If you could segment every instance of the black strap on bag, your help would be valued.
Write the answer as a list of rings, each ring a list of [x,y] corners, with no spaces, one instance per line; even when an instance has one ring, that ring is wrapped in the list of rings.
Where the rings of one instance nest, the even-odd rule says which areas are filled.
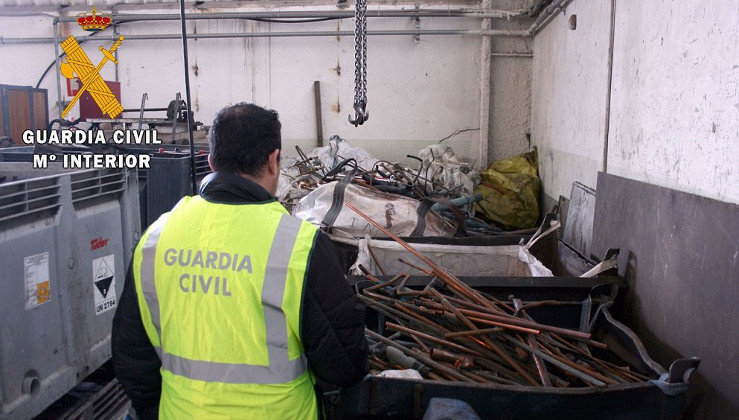
[[[341,180],[336,185],[333,192],[332,204],[321,223],[321,225],[327,229],[330,233],[332,227],[343,207],[346,188],[356,175],[357,171],[355,168]]]
[[[422,201],[417,210],[417,216],[418,218],[416,226],[410,235],[412,237],[416,237],[423,236],[426,226],[426,217],[434,203],[435,202],[427,198]]]
[[[426,226],[426,217],[435,203],[439,203],[445,205],[452,213],[456,217],[458,224],[455,236],[466,236],[466,216],[464,212],[449,199],[440,197],[441,198],[427,198],[423,200],[417,210],[418,220],[417,224],[410,236],[413,237],[423,236]]]

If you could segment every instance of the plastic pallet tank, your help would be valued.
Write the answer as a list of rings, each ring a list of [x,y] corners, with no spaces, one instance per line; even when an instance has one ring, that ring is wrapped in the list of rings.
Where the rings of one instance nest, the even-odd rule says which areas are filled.
[[[5,163],[0,164],[0,251],[2,255],[0,275],[3,291],[0,296],[0,419],[33,417],[67,392],[111,357],[110,338],[112,320],[135,242],[141,236],[136,172],[121,170],[100,170],[66,171],[59,169],[32,169],[30,163]]]

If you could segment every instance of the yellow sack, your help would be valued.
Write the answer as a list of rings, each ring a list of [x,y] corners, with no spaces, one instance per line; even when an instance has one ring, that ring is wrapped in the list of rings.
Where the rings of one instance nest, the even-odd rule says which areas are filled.
[[[475,204],[475,211],[483,214],[490,220],[500,224],[507,229],[524,229],[536,227],[539,216],[539,202],[541,183],[538,173],[538,160],[536,148],[532,151],[492,163],[485,171],[480,173],[481,182],[473,191],[483,195],[483,199]]]

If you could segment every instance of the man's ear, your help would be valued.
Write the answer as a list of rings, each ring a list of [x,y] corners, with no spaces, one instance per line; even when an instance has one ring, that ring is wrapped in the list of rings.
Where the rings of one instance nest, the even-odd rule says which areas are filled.
[[[274,149],[270,154],[268,160],[268,166],[269,174],[273,176],[279,173],[280,167],[280,149]]]
[[[215,172],[215,169],[212,162],[212,158],[210,153],[209,153],[207,158],[208,164],[212,172]]]

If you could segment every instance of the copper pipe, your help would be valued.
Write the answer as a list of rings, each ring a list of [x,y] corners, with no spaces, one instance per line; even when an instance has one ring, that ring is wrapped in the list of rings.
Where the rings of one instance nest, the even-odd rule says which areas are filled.
[[[472,330],[468,331],[462,331],[452,332],[445,334],[445,338],[449,338],[467,336],[471,336],[483,334],[498,333],[504,330],[498,326],[494,328],[479,329],[476,331]]]
[[[515,370],[524,377],[524,379],[533,385],[538,385],[538,382],[531,377],[519,364],[510,357],[510,355],[488,337],[482,335],[481,339],[496,353]],[[437,291],[435,289],[431,289],[431,291],[443,304],[454,312],[456,316],[472,330],[480,330],[456,308]]]
[[[364,290],[363,293],[364,294],[369,297],[380,300],[392,303],[397,301],[396,300],[390,297],[371,292]]]
[[[386,370],[385,367],[372,360],[369,360],[368,362],[371,368],[381,370]]]
[[[459,372],[463,375],[471,379],[476,382],[486,384],[493,382],[493,381],[475,374],[469,371],[464,369],[460,369]],[[445,365],[449,367],[449,363],[445,363]]]
[[[492,295],[488,293],[479,292],[482,296],[492,301],[506,309],[512,314],[515,312],[515,309],[506,303],[496,298]]]
[[[479,305],[456,298],[450,296],[446,296],[449,301],[451,302],[466,306],[470,309],[477,310],[484,312],[487,312],[492,308]],[[504,315],[509,315],[499,308],[495,307],[494,312]]]
[[[419,266],[413,264],[402,259],[403,258],[398,258],[398,261],[413,268],[426,274],[430,276],[434,276],[434,274],[430,271]]]
[[[493,321],[497,323],[492,325],[501,326],[505,325],[529,328],[531,330],[522,332],[539,334],[542,331],[558,332],[564,335],[568,335],[582,339],[590,337],[590,334],[580,332],[547,325],[521,319],[510,316],[503,316],[460,308],[457,310],[465,315],[470,317],[480,323],[481,318],[487,321]],[[443,309],[445,306],[427,299],[422,298],[418,300],[425,306],[435,309]]]
[[[505,337],[511,344],[522,347],[525,349],[535,353],[563,371],[573,375],[581,379],[582,381],[590,386],[601,386],[606,385],[606,382],[594,377],[587,372],[583,370],[580,366],[574,367],[560,359],[545,351],[533,349],[527,344],[514,339],[511,337]]]
[[[534,361],[536,367],[543,385],[546,387],[551,387],[552,385],[545,365],[539,356],[535,352],[531,352],[531,356]],[[529,345],[534,349],[538,349],[537,340],[531,335],[527,335],[526,339]]]
[[[459,309],[460,312],[467,315],[499,322],[507,323],[520,326],[527,327],[538,330],[553,332],[581,340],[588,340],[591,338],[591,334],[538,323],[537,322],[525,320],[518,318],[506,316],[501,316],[482,312],[463,309]]]
[[[437,348],[433,348],[430,353],[430,357],[435,360],[450,362],[454,363],[456,367],[457,366],[463,368],[471,368],[474,364],[474,360],[472,356],[466,355],[461,355],[457,354],[441,349]]]
[[[475,371],[474,373],[496,383],[506,385],[521,385],[514,381],[509,380],[505,378],[493,375],[491,372],[483,371]]]
[[[414,290],[405,287],[407,282],[411,275],[407,274],[403,274],[403,277],[401,281],[394,289],[394,294],[400,296],[419,296],[425,294],[425,292],[414,291]]]
[[[362,273],[368,276],[370,275],[370,273],[362,264],[358,264],[358,267]]]
[[[365,272],[364,276],[369,280],[375,283],[381,283],[381,281],[375,277],[371,275],[367,272]],[[363,269],[363,267],[360,263],[358,268]]]
[[[428,346],[419,339],[417,338],[415,334],[409,334],[411,338],[412,339],[418,344],[419,344],[423,351],[427,353],[430,353],[431,351]]]
[[[555,334],[552,334],[552,338],[566,346],[571,349],[585,355],[590,356],[582,349],[568,342],[561,337]],[[605,350],[608,348],[606,344],[590,339],[585,340],[580,340],[589,345],[597,348]]]
[[[588,368],[573,362],[566,357],[562,357],[552,353],[545,349],[544,350],[545,353],[549,353],[549,356],[572,368],[588,375],[607,384],[617,384],[618,382],[614,380]]]
[[[386,273],[384,269],[380,263],[379,264],[379,260],[374,253],[372,249],[371,245],[368,244],[367,246],[369,253],[375,264],[381,273],[382,275],[386,275]]]
[[[407,334],[414,335],[432,342],[443,345],[461,352],[478,356],[482,356],[482,354],[473,350],[468,349],[462,346],[449,341],[438,338],[427,334],[412,330],[396,324],[390,322],[386,322],[386,328],[397,331],[403,332]]]
[[[363,289],[364,292],[377,290],[387,286],[391,285],[397,281],[402,275],[403,274],[400,274],[396,276],[387,281],[376,284],[367,288]]]
[[[349,203],[344,204],[386,235],[397,242],[406,249],[430,267],[433,274],[437,276],[449,286],[459,291],[470,298],[485,306],[492,306],[489,302],[467,285],[462,282],[454,276],[443,269],[407,243],[391,232],[383,226],[379,224]]]
[[[386,370],[390,368],[391,368],[391,366],[383,360],[376,356],[377,355],[372,355],[369,361],[371,363],[375,362],[374,363],[378,365],[379,365],[381,370]]]
[[[428,316],[443,316],[444,312],[440,310],[434,310],[420,306],[418,306],[411,309],[413,311],[417,311]]]
[[[397,302],[397,300],[394,304],[395,307],[406,314],[406,315],[416,319],[425,325],[432,327],[438,331],[442,334],[447,330],[440,325],[435,322],[416,313],[403,305],[402,302]]]
[[[429,326],[434,326],[438,327],[437,325],[432,323],[432,325],[427,324],[406,313],[406,314],[388,306],[372,300],[362,295],[356,295],[364,302],[368,304],[366,305],[373,307],[377,311],[389,317],[393,317],[399,320],[403,319],[407,322],[415,323],[428,327]],[[444,332],[441,329],[438,330],[442,333]]]
[[[397,348],[407,355],[415,358],[419,361],[428,366],[439,371],[447,374],[459,380],[466,382],[475,382],[452,369],[450,369],[443,365],[431,359],[419,351],[413,351],[386,338],[368,329],[365,329],[365,334],[368,335],[374,339],[390,346]]]
[[[541,331],[539,330],[519,326],[485,319],[473,317],[467,317],[472,321],[483,324],[490,325],[527,334],[532,334],[537,336],[541,334]]]
[[[596,369],[598,369],[597,364],[601,368],[624,380],[632,382],[643,382],[639,379],[627,374],[623,375],[618,372],[608,369],[616,366],[614,365],[591,355],[579,347],[575,346],[559,337],[552,334],[550,339],[556,340],[559,344],[576,353],[583,361],[587,362]],[[547,344],[546,342],[542,342],[542,343],[550,353],[555,353],[561,357],[565,357],[564,355],[556,346]],[[625,373],[627,372],[620,371],[620,373]],[[643,379],[648,381],[648,378]]]
[[[437,374],[432,371],[430,371],[426,374],[430,379],[434,380],[441,381],[446,381],[447,379]]]
[[[543,386],[547,387],[551,387],[552,385],[545,365],[541,359],[536,353],[532,351],[531,356],[535,364],[538,373]],[[528,334],[526,336],[527,343],[535,350],[538,350],[538,344],[536,339],[534,335]],[[521,315],[525,317],[527,316],[525,310],[521,310],[523,305],[520,299],[513,299],[514,306],[516,310],[516,312],[521,311]]]

